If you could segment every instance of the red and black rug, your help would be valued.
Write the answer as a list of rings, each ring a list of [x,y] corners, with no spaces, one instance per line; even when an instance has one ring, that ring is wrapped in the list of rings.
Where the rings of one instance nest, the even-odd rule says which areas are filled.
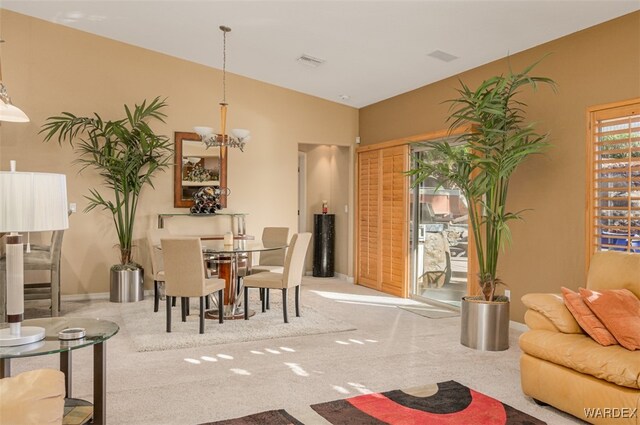
[[[239,418],[206,423],[200,425],[305,425],[297,420],[286,412],[285,410],[271,410]]]
[[[499,401],[471,389],[454,381],[449,381],[436,384],[402,391],[398,390],[381,393],[357,396],[352,398],[313,405],[311,407],[333,425],[455,425],[545,425],[546,423]]]

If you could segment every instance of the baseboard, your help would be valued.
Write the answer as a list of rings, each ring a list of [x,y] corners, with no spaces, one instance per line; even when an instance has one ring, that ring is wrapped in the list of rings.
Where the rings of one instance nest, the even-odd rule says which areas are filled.
[[[334,273],[333,279],[334,278],[338,278],[336,279],[344,280],[348,283],[354,283],[354,277],[346,275],[347,274],[338,273]],[[303,274],[306,276],[313,276],[313,272],[311,271],[307,271]]]
[[[525,324],[519,322],[511,321],[510,322],[510,329],[513,329],[522,332],[528,331],[529,329],[529,327]]]
[[[107,300],[110,298],[110,294],[107,292],[102,293],[96,293],[76,294],[62,295],[61,298],[62,301],[79,301],[102,300]]]
[[[110,293],[106,292],[101,293],[96,293],[76,294],[62,295],[61,298],[62,301],[82,301],[105,300],[110,300]],[[149,296],[153,297],[153,290],[149,289],[144,291],[145,297]]]
[[[339,273],[335,273],[335,277],[340,278],[338,279],[344,280],[349,283],[354,283],[354,277],[346,275],[346,274]]]

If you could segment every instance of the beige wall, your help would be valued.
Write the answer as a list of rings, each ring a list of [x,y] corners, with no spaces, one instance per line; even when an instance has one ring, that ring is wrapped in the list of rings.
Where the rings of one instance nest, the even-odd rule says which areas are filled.
[[[9,159],[16,159],[20,170],[59,172],[67,174],[69,201],[78,203],[78,213],[73,215],[63,243],[62,294],[82,294],[108,291],[108,267],[118,261],[115,232],[109,215],[98,211],[83,213],[89,188],[100,187],[100,179],[90,170],[77,175],[78,168],[71,163],[76,156],[69,146],[60,147],[52,142],[45,144],[38,132],[47,117],[66,110],[82,116],[97,111],[107,120],[123,116],[123,106],[158,96],[167,96],[167,123],[153,126],[158,132],[173,137],[173,131],[190,131],[195,124],[219,127],[218,103],[221,98],[221,71],[14,13],[2,9],[0,20],[3,38],[8,41],[2,47],[3,76],[15,103],[31,117],[29,124],[3,123],[0,129],[0,169],[7,170]],[[228,75],[229,128],[242,127],[252,130],[252,138],[244,153],[234,149],[230,152],[228,182],[232,192],[228,200],[228,210],[248,213],[248,233],[259,236],[264,226],[287,226],[297,230],[297,143],[351,145],[358,131],[358,111],[352,108],[235,75]],[[142,194],[135,235],[138,247],[136,258],[146,263],[143,239],[146,230],[155,224],[156,213],[173,211],[173,170],[169,169],[155,178],[156,191],[146,188]],[[210,226],[205,221],[218,218],[194,219],[207,232]]]
[[[300,145],[300,150],[306,153],[306,183],[307,213],[306,217],[307,231],[313,232],[314,215],[322,212],[322,200],[328,200],[329,212],[336,215],[335,262],[335,272],[348,276],[352,276],[352,263],[348,245],[350,216],[349,212],[351,208],[349,197],[351,153],[349,148],[333,145]],[[307,270],[312,269],[312,254],[307,257]]]
[[[545,155],[530,159],[515,174],[510,187],[509,208],[514,211],[531,208],[525,215],[525,220],[512,224],[513,244],[501,258],[500,275],[512,291],[512,320],[522,321],[524,308],[519,298],[528,292],[558,292],[561,285],[576,288],[585,282],[585,173],[586,107],[633,98],[640,96],[640,11],[514,55],[436,83],[364,108],[360,111],[360,134],[363,145],[443,129],[448,106],[442,101],[455,97],[458,77],[472,87],[491,75],[507,72],[509,63],[517,71],[551,53],[537,68],[536,74],[550,77],[558,83],[558,94],[545,87],[533,95],[528,90],[521,99],[529,104],[528,119],[538,122],[539,131],[549,131],[553,146]]]

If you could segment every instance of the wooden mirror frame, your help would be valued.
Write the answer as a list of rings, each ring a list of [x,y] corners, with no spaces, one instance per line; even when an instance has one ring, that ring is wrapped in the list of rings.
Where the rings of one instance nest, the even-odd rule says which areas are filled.
[[[193,199],[182,199],[182,176],[183,172],[182,155],[182,151],[183,141],[187,140],[194,141],[200,141],[201,139],[197,133],[191,132],[174,132],[174,139],[175,146],[174,157],[174,208],[189,208],[194,205]],[[220,174],[219,179],[221,188],[227,188],[227,147],[225,146],[220,148]],[[220,204],[224,209],[227,205],[227,195],[225,190],[220,197]]]

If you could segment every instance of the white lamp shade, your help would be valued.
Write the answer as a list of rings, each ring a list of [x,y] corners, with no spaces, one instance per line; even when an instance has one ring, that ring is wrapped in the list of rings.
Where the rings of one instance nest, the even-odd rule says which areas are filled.
[[[196,126],[195,128],[194,126],[194,132],[196,132],[202,139],[206,138],[212,134],[213,132],[213,128],[209,127],[200,126]]]
[[[246,129],[232,129],[231,132],[235,137],[246,142],[250,137],[250,131]]]
[[[0,171],[0,232],[31,232],[68,229],[68,210],[66,184],[66,176],[62,174]]]
[[[29,122],[30,120],[26,114],[21,110],[13,105],[0,101],[0,121],[15,122]]]

